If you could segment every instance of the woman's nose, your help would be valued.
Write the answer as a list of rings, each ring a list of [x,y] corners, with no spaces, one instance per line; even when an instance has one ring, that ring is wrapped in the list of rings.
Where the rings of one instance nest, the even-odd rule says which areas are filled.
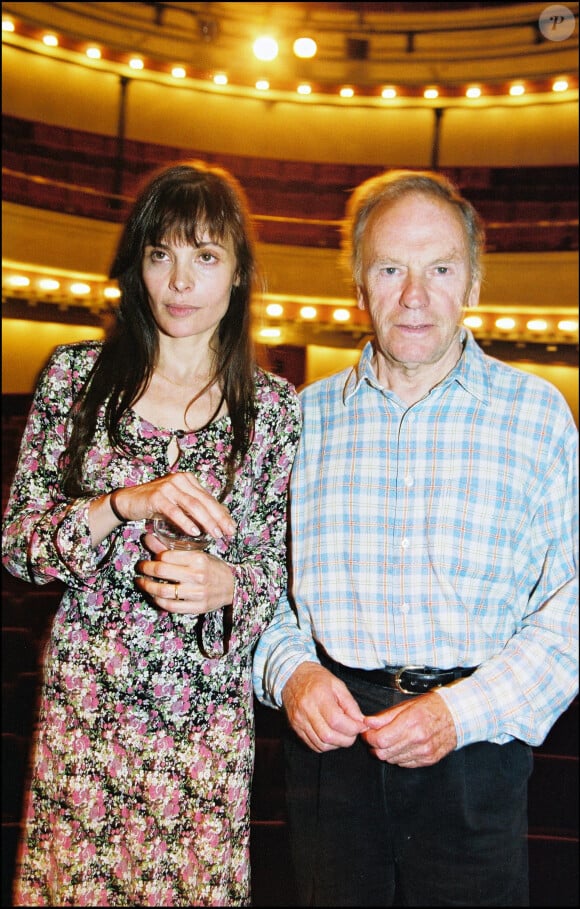
[[[193,278],[190,270],[185,266],[181,265],[175,267],[170,278],[170,288],[179,293],[189,290],[193,285]]]

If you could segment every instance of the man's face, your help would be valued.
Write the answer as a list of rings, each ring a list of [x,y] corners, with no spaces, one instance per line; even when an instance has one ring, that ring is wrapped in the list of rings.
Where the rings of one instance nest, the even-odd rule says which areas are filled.
[[[465,306],[477,305],[480,282],[471,280],[467,240],[460,216],[445,201],[414,192],[382,207],[371,214],[362,243],[362,282],[357,291],[358,305],[369,310],[380,353],[390,365],[412,368],[447,366],[450,358],[456,361],[456,354],[451,357],[450,349],[457,335]]]

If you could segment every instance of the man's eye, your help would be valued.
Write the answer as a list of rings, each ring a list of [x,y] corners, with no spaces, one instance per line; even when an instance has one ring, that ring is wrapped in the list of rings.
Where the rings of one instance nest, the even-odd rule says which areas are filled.
[[[449,271],[449,267],[447,266],[438,266],[435,271],[439,274],[447,274]]]

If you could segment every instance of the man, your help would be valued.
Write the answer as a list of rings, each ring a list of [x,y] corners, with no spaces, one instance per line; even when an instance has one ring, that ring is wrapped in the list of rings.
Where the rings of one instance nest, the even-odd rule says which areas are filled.
[[[538,745],[577,692],[576,475],[577,432],[568,406],[553,385],[486,356],[462,324],[464,308],[478,304],[483,230],[471,205],[441,176],[427,172],[394,171],[371,179],[355,190],[349,204],[345,232],[359,307],[369,311],[374,333],[355,367],[303,389],[304,430],[291,482],[292,577],[289,592],[257,647],[254,669],[255,692],[263,703],[284,708],[290,725],[286,752],[288,813],[300,904],[322,906],[528,906],[527,785],[532,766],[531,745]]]

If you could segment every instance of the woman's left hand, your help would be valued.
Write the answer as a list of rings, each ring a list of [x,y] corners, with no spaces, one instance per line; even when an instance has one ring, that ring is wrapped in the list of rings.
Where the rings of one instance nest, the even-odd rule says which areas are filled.
[[[146,534],[143,539],[145,545],[155,557],[150,560],[143,560],[137,563],[136,586],[150,597],[155,605],[166,611],[174,613],[198,615],[216,610],[233,602],[234,591],[234,575],[229,565],[219,558],[203,551],[167,550],[154,534]]]

